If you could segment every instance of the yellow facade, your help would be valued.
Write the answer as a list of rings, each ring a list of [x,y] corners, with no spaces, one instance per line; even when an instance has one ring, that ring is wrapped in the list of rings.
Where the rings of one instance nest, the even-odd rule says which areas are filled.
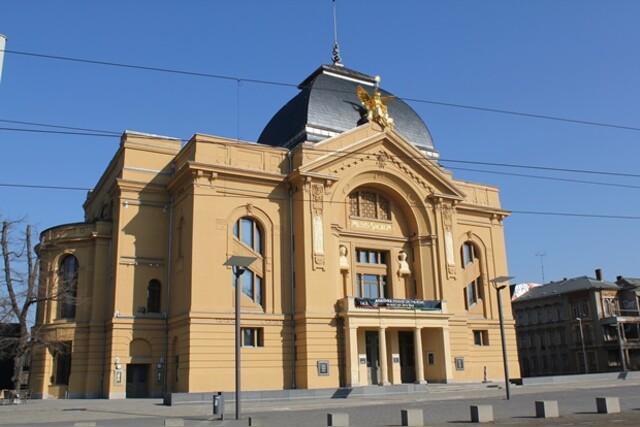
[[[86,223],[58,226],[42,232],[38,253],[42,264],[42,292],[55,294],[68,268],[75,268],[75,313],[58,297],[39,305],[36,328],[44,334],[68,344],[68,355],[38,346],[34,351],[30,382],[35,394],[46,398],[153,397],[169,392],[197,393],[234,390],[234,272],[223,264],[232,254],[257,258],[241,278],[242,390],[316,389],[405,383],[464,382],[504,379],[496,294],[489,280],[507,274],[503,221],[508,213],[501,208],[497,188],[457,180],[392,128],[367,123],[318,143],[303,143],[288,149],[197,134],[183,147],[177,139],[127,132],[122,137],[120,148],[84,205]],[[519,377],[514,326],[510,304],[505,297],[506,337],[512,377]]]

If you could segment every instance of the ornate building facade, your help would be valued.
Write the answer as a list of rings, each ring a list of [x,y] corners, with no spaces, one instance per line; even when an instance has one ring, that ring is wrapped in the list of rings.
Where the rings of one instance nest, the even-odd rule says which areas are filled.
[[[498,188],[457,180],[437,163],[438,155],[427,127],[417,114],[399,98],[388,103],[388,120],[378,120],[361,107],[357,87],[378,91],[376,79],[340,66],[323,65],[300,85],[300,92],[273,117],[256,144],[197,134],[183,146],[178,139],[125,131],[118,151],[84,204],[85,223],[56,226],[43,232],[37,249],[42,267],[41,292],[51,294],[63,288],[62,295],[38,306],[37,328],[62,344],[55,350],[35,349],[30,381],[35,395],[46,397],[98,398],[153,397],[175,392],[194,393],[234,390],[234,271],[224,263],[234,254],[256,259],[236,281],[241,288],[242,390],[310,389],[441,382],[465,382],[503,379],[498,307],[491,279],[507,274],[503,221],[509,213],[500,207]],[[508,355],[518,378],[516,341],[509,301],[505,305]]]

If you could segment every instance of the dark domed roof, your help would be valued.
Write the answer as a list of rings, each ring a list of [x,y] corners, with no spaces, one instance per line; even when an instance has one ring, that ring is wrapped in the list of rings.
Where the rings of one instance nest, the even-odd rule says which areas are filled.
[[[358,85],[362,85],[371,95],[376,78],[340,66],[330,65],[323,65],[298,86],[300,92],[277,112],[264,129],[257,142],[263,144],[290,148],[302,142],[318,142],[356,127],[364,122],[365,111],[358,98],[356,90]],[[430,134],[425,124],[415,111],[401,99],[397,98],[388,104],[388,114],[394,121],[394,129],[430,157],[438,157]],[[381,95],[386,96],[392,95],[381,89]]]

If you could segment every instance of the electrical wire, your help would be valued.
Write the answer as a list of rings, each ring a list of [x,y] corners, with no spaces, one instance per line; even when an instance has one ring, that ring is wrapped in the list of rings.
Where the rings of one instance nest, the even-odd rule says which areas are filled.
[[[581,218],[604,219],[640,220],[640,216],[631,216],[608,214],[601,214],[578,212],[561,212],[545,211],[515,210],[504,211],[510,214],[548,216],[573,217]],[[270,193],[258,192],[253,192],[249,195],[235,194],[209,194],[190,192],[189,195],[196,197],[208,197],[229,198],[248,199],[246,198],[274,201],[288,201],[287,197],[283,195],[282,197]],[[0,183],[0,187],[27,188],[34,189],[57,190],[82,191],[92,191],[89,188],[77,187],[36,185]],[[397,206],[415,208],[424,208],[430,206],[408,203],[397,204]],[[322,203],[343,205],[350,203],[347,201],[330,201],[326,200]],[[303,198],[301,202],[306,203],[312,200]]]
[[[167,73],[197,77],[209,78],[232,81],[239,81],[258,84],[305,89],[304,87],[295,84],[263,79],[256,79],[233,76],[174,69],[122,63],[98,60],[91,60],[85,59],[12,50],[5,50],[5,53],[39,58],[107,66],[123,68]],[[631,126],[585,120],[510,110],[438,101],[415,98],[395,96],[406,102],[412,102],[479,111],[530,118],[563,122],[575,124],[611,128],[625,130],[640,131],[640,127]],[[336,92],[344,92],[331,89],[321,89]]]
[[[47,124],[32,122],[3,119],[0,119],[0,122],[5,123],[19,124],[33,126],[55,128],[71,130],[84,131],[98,133],[98,132],[107,134],[111,134],[119,136],[121,135],[121,133],[112,131],[83,128],[64,126],[59,125]]]
[[[513,168],[528,169],[557,172],[570,173],[590,174],[630,178],[640,178],[640,174],[583,169],[554,167],[508,163],[475,161],[455,159],[439,158],[438,163],[454,163]],[[12,120],[0,119],[0,122],[15,123],[23,123],[35,126],[85,130],[88,132],[70,132],[39,129],[13,128],[0,127],[0,131],[33,132],[37,133],[60,134],[78,136],[107,137],[114,137],[120,138],[122,134],[114,131],[99,130],[56,125],[52,125],[30,122],[24,122]],[[354,151],[334,150],[326,150],[319,148],[314,148],[315,151],[330,154],[340,155],[344,157],[359,158],[364,159],[375,155],[378,153],[366,153]],[[618,186],[632,188],[637,188],[634,186],[627,186],[620,184],[613,184],[566,179],[550,177],[543,177],[543,178],[554,179],[570,182]],[[393,155],[388,155],[388,158],[406,159],[423,159],[423,156]],[[488,171],[448,167],[450,169],[467,170],[477,172],[491,172]],[[166,139],[162,136],[150,135],[145,135],[145,137],[162,139]],[[533,178],[537,176],[531,175],[532,176],[514,174],[514,176],[531,177]],[[188,142],[188,139],[179,139],[183,142]],[[494,173],[499,174],[496,170]]]
[[[621,188],[640,189],[640,186],[621,184],[604,182],[594,181],[580,180],[556,177],[525,174],[514,173],[479,169],[452,167],[446,168],[450,170],[466,171],[492,174],[528,178],[573,183],[595,185],[617,187]]]

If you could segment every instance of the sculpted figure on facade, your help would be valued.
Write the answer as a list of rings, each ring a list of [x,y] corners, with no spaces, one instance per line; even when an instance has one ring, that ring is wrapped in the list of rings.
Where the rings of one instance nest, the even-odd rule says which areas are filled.
[[[371,97],[368,93],[362,86],[357,86],[357,95],[367,112],[366,117],[368,121],[372,121],[380,125],[383,129],[393,125],[393,119],[389,117],[386,104],[395,98],[394,96],[382,96],[378,88],[379,77],[376,77],[376,84],[373,95]]]
[[[339,262],[340,270],[344,271],[349,269],[349,262],[347,257],[348,251],[347,247],[344,245],[340,245],[339,248]]]
[[[398,267],[398,276],[406,276],[410,274],[411,273],[408,262],[407,261],[407,256],[406,252],[402,251],[398,254],[399,269]]]

